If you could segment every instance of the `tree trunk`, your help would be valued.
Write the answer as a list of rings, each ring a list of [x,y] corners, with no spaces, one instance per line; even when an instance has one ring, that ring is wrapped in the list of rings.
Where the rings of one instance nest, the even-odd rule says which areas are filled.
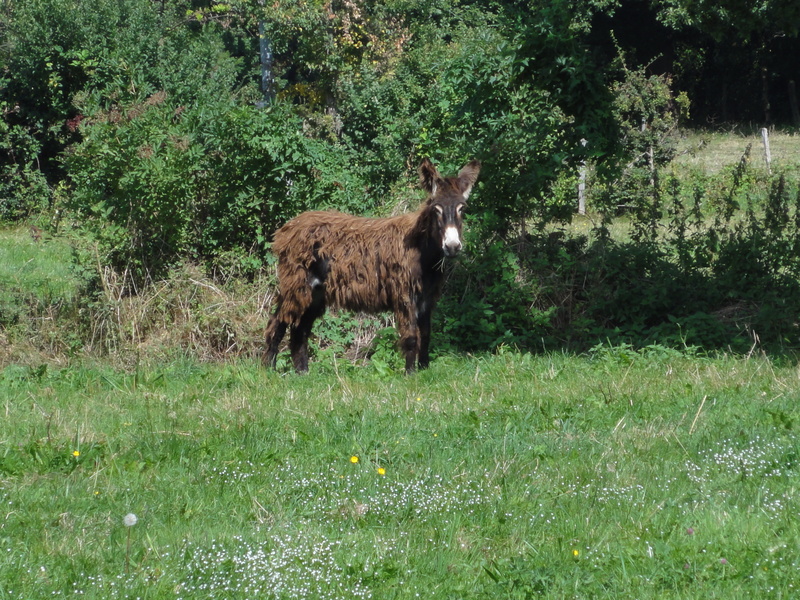
[[[797,127],[800,127],[800,109],[798,106],[798,102],[797,98],[795,80],[790,80],[788,84],[788,88],[790,105],[793,124]]]

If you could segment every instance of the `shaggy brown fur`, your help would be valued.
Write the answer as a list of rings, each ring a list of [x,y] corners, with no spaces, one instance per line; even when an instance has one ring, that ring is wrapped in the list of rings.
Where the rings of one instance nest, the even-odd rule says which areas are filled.
[[[323,314],[327,305],[365,312],[394,311],[400,336],[400,346],[405,355],[407,372],[413,371],[417,362],[420,368],[428,367],[431,313],[441,291],[443,258],[456,255],[461,248],[462,211],[480,170],[479,161],[469,162],[456,177],[442,178],[427,158],[419,168],[421,186],[429,193],[428,199],[416,212],[388,218],[366,218],[325,211],[306,212],[293,219],[277,231],[274,237],[273,250],[278,258],[279,293],[276,309],[266,329],[265,365],[274,367],[279,346],[287,328],[290,328],[290,349],[295,368],[299,373],[308,370],[307,339],[315,320]]]

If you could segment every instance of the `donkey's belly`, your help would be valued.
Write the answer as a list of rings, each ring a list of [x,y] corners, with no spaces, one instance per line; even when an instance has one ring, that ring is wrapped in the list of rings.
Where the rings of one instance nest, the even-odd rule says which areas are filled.
[[[384,277],[378,272],[370,273],[365,270],[350,269],[345,272],[333,268],[325,283],[327,304],[354,311],[373,313],[393,310],[397,305],[405,300],[410,301],[410,294],[406,294],[409,298],[402,298],[401,287],[396,280]]]

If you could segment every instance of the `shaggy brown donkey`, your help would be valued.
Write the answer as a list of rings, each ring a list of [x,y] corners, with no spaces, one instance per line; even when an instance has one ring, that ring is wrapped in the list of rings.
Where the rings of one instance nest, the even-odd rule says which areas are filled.
[[[430,196],[416,212],[387,218],[362,218],[335,212],[316,211],[303,213],[280,228],[274,236],[273,249],[278,258],[279,292],[276,309],[267,326],[264,363],[274,368],[280,343],[288,327],[290,331],[290,349],[295,369],[299,372],[308,371],[308,338],[315,320],[323,314],[327,305],[365,312],[394,311],[407,373],[428,366],[431,314],[441,291],[443,258],[455,256],[461,250],[462,212],[480,171],[480,162],[469,162],[455,177],[443,178],[429,160],[425,159],[419,168],[421,186]]]

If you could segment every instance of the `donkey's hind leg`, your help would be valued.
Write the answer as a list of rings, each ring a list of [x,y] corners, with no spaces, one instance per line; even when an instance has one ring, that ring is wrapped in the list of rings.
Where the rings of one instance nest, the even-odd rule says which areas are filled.
[[[397,310],[395,314],[399,338],[399,348],[405,359],[405,370],[406,374],[410,374],[414,372],[416,368],[417,358],[419,354],[419,333],[416,317],[407,310]]]

